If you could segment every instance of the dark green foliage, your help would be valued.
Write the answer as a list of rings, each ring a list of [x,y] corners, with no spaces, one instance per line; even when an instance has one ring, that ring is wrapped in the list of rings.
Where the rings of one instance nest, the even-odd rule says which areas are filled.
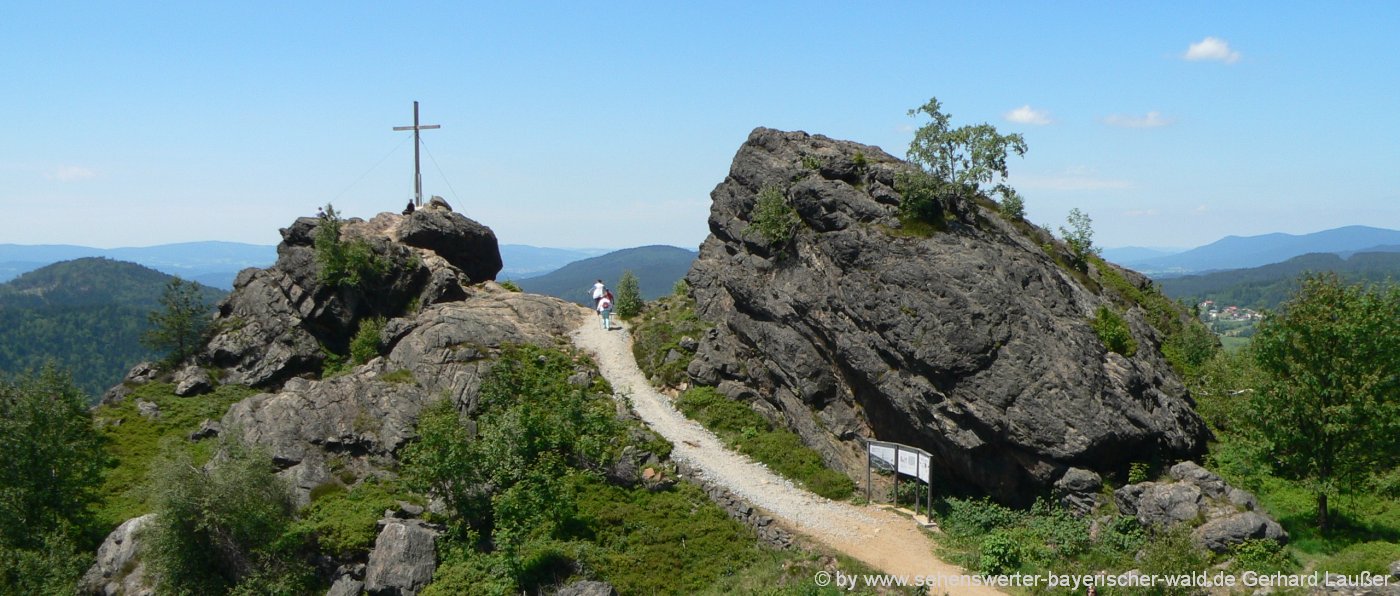
[[[1092,327],[1107,350],[1129,357],[1135,356],[1137,349],[1137,344],[1126,322],[1118,313],[1106,306],[1100,306],[1096,312],[1095,318],[1091,322]]]
[[[376,253],[368,241],[361,238],[346,240],[341,238],[342,219],[329,203],[325,208],[325,213],[316,229],[314,243],[316,258],[319,265],[318,277],[322,283],[332,286],[358,288],[381,279],[389,270],[390,262]]]
[[[310,580],[310,574],[289,556],[278,541],[289,527],[295,507],[290,489],[276,476],[269,456],[236,440],[223,440],[221,456],[206,466],[197,466],[188,451],[172,450],[152,468],[151,480],[156,516],[148,535],[143,558],[167,594],[199,594],[222,593],[246,580],[260,586],[294,585]]]
[[[383,317],[373,317],[360,320],[358,329],[350,344],[350,357],[352,362],[357,365],[365,363],[380,355],[382,344],[381,337],[385,322]]]
[[[675,403],[678,409],[716,434],[731,447],[763,463],[777,473],[804,485],[811,491],[827,498],[840,499],[850,496],[854,489],[854,483],[845,475],[825,467],[817,453],[804,445],[796,434],[784,429],[776,428],[746,404],[722,396],[710,387],[695,387],[684,393]]]
[[[1129,467],[1129,471],[1127,479],[1127,484],[1138,484],[1150,480],[1150,464],[1143,462],[1132,462]]]
[[[978,570],[984,573],[1000,575],[1014,571],[1020,567],[1022,558],[1020,544],[1006,532],[996,531],[986,537],[982,542],[979,553],[979,561]]]
[[[1324,529],[1328,526],[1328,495],[1360,489],[1373,471],[1388,470],[1400,465],[1400,364],[1400,286],[1388,284],[1372,288],[1344,285],[1335,273],[1304,277],[1299,294],[1284,304],[1283,312],[1264,320],[1254,341],[1254,354],[1261,369],[1272,377],[1251,400],[1277,471],[1291,478],[1307,480],[1317,495],[1317,524]]]
[[[1374,574],[1384,574],[1389,572],[1388,567],[1389,563],[1400,560],[1400,544],[1393,540],[1388,542],[1382,541],[1373,541],[1354,544],[1338,552],[1321,566],[1321,571],[1352,577],[1356,577],[1368,571]]]
[[[665,387],[676,387],[688,379],[686,370],[694,354],[680,346],[683,337],[698,341],[710,327],[695,314],[695,303],[684,291],[660,299],[651,305],[634,324],[632,352],[640,368],[654,384]]]
[[[766,186],[759,193],[752,212],[750,225],[766,242],[775,247],[784,247],[792,241],[801,221],[796,211],[787,201],[782,190],[775,186]]]
[[[641,312],[643,305],[643,300],[640,293],[638,278],[629,270],[625,270],[618,283],[615,298],[615,314],[624,319],[631,319]]]
[[[1097,540],[1090,538],[1089,519],[1076,518],[1064,509],[1039,499],[1029,510],[1014,510],[987,500],[947,498],[936,504],[945,538],[943,542],[953,550],[952,558],[980,571],[992,573],[1058,573],[1078,569],[1101,571],[1107,569],[1127,570],[1133,563],[1133,557],[1145,542],[1134,518],[1119,516],[1111,518],[1099,527]]]
[[[0,286],[0,372],[17,373],[38,370],[50,362],[59,369],[71,371],[75,384],[87,394],[90,400],[121,380],[123,374],[139,361],[154,359],[154,353],[142,345],[141,338],[147,327],[147,313],[159,307],[162,290],[173,277],[135,264],[99,258],[86,258],[55,264],[33,271]],[[213,288],[198,286],[203,301],[213,303],[225,293]]]
[[[90,507],[96,500],[103,469],[108,461],[99,434],[94,430],[83,396],[70,379],[50,368],[38,374],[9,379],[0,376],[0,468],[0,558],[0,593],[72,593],[74,584],[91,560],[93,524]]]
[[[512,280],[507,280],[499,282],[499,284],[502,288],[512,292],[518,293],[523,291],[521,287]]]
[[[160,308],[148,314],[149,328],[142,338],[143,343],[154,350],[165,353],[165,362],[172,364],[180,363],[193,354],[201,347],[204,336],[210,325],[212,306],[204,300],[199,284],[175,277],[167,284],[160,299]]]
[[[934,232],[946,230],[946,219],[952,212],[950,202],[956,199],[956,192],[950,189],[948,183],[922,171],[906,171],[898,174],[896,178],[896,189],[900,196],[899,211],[901,221],[905,229],[917,236],[930,236]]]

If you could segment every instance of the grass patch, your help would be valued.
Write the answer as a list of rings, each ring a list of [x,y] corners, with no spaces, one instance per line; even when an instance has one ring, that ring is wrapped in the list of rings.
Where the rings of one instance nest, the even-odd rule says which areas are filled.
[[[411,371],[407,369],[398,369],[379,376],[379,380],[388,383],[395,383],[413,385],[417,385],[417,382]]]
[[[633,332],[634,336],[633,353],[641,369],[653,383],[659,386],[677,386],[687,380],[686,370],[694,355],[693,351],[681,347],[681,339],[689,337],[697,342],[711,326],[699,319],[695,312],[695,301],[683,293],[676,293],[660,299],[648,306],[634,322]]]
[[[854,484],[848,477],[825,466],[817,453],[802,443],[799,437],[790,431],[776,428],[746,404],[726,398],[709,387],[696,387],[684,393],[675,402],[679,410],[717,434],[730,447],[763,463],[775,472],[803,485],[813,492],[830,499],[845,499],[854,491]]]
[[[220,420],[231,405],[257,393],[254,389],[238,385],[221,385],[209,394],[186,398],[174,395],[174,386],[166,383],[149,383],[138,387],[120,404],[99,406],[94,413],[94,420],[101,420],[102,433],[108,441],[108,450],[117,465],[107,471],[100,493],[103,497],[96,508],[96,517],[101,525],[112,528],[126,520],[149,512],[151,508],[146,482],[151,463],[160,454],[162,444],[168,443],[191,453],[196,463],[206,462],[214,449],[214,441],[190,442],[187,437],[206,419]],[[155,403],[160,408],[160,416],[152,421],[141,416],[136,405],[137,399]]]

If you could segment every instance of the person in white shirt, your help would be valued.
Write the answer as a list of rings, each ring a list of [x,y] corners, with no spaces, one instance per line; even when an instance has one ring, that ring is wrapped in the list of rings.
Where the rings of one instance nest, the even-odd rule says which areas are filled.
[[[606,291],[606,287],[602,280],[598,279],[593,286],[591,294],[596,306],[604,296]]]

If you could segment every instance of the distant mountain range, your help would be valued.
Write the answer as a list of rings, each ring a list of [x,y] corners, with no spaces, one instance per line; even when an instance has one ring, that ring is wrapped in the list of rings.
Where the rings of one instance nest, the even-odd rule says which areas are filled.
[[[644,299],[651,300],[672,292],[676,282],[685,276],[699,252],[671,246],[654,245],[621,250],[574,262],[546,275],[518,280],[518,285],[527,292],[549,295],[582,304],[591,305],[590,291],[596,279],[601,279],[611,288],[615,288],[623,272],[630,269],[639,281],[639,288]]]
[[[161,272],[222,289],[230,289],[238,272],[247,267],[265,268],[277,259],[276,246],[210,241],[108,249],[71,245],[30,245],[0,244],[0,282],[11,280],[26,272],[54,263],[87,257],[102,257],[139,264]],[[499,246],[504,265],[498,279],[522,279],[549,273],[572,262],[606,253],[609,249],[570,249],[538,247],[526,245],[506,244]]]
[[[1174,254],[1144,258],[1106,257],[1115,262],[1157,278],[1186,274],[1257,267],[1273,263],[1279,263],[1304,254],[1317,253],[1353,254],[1359,252],[1394,252],[1400,243],[1400,231],[1364,226],[1349,226],[1301,235],[1275,233],[1248,237],[1230,236],[1206,245]]]
[[[11,373],[40,368],[49,362],[71,373],[78,386],[94,397],[120,381],[125,372],[136,363],[156,356],[139,343],[147,325],[147,314],[159,308],[159,299],[172,276],[137,264],[95,257],[86,257],[45,266],[0,284],[0,371]],[[226,292],[205,286],[202,296],[212,307]]]
[[[1257,267],[1156,280],[1157,285],[1169,297],[1194,304],[1211,299],[1221,306],[1231,305],[1254,309],[1275,309],[1298,289],[1298,277],[1306,272],[1336,272],[1346,282],[1380,282],[1388,279],[1400,281],[1400,252],[1359,252],[1345,258],[1333,253],[1317,253],[1298,256],[1283,262]]]

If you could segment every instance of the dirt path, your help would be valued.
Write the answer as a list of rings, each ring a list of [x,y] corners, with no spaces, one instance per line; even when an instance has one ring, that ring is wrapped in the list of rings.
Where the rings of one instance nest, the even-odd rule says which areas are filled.
[[[636,413],[654,430],[674,444],[673,458],[687,462],[703,472],[705,477],[724,486],[754,506],[765,511],[789,529],[861,561],[885,573],[905,576],[912,583],[916,576],[942,576],[948,579],[968,573],[933,556],[933,542],[908,519],[878,508],[828,500],[800,488],[743,455],[728,450],[716,436],[674,409],[669,398],[653,389],[637,366],[632,354],[630,334],[624,329],[603,330],[596,315],[572,333],[573,343],[596,357],[600,370],[618,393],[629,396]],[[965,586],[933,590],[937,593],[964,594],[997,594],[1001,593],[985,586]]]

